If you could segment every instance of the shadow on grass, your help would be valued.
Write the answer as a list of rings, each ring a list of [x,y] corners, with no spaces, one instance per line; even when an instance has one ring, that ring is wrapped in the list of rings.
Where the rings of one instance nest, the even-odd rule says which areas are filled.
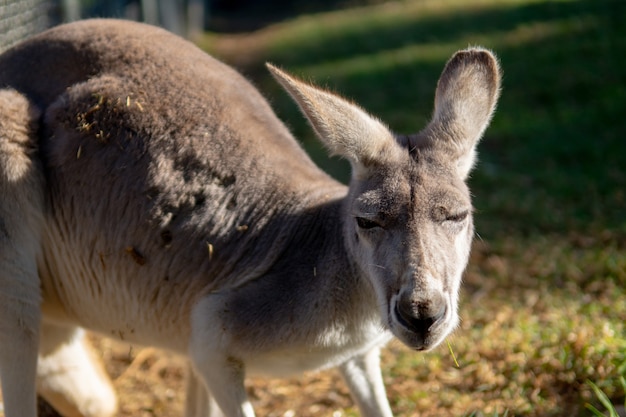
[[[328,26],[305,20],[299,33],[270,45],[262,58],[244,71],[254,75],[265,60],[272,61],[305,76],[322,76],[316,80],[351,98],[388,123],[394,130],[405,132],[421,129],[430,117],[435,84],[446,58],[455,50],[476,42],[493,49],[499,55],[504,73],[503,93],[498,111],[480,147],[481,160],[471,179],[477,210],[478,231],[490,238],[512,234],[559,233],[594,234],[608,229],[614,231],[617,240],[626,241],[626,30],[626,1],[580,0],[564,2],[543,2],[520,5],[499,3],[445,13],[419,13],[408,10],[406,14],[365,13],[345,25],[331,22]],[[266,76],[256,79],[270,95],[281,118],[287,122],[322,167],[344,181],[348,179],[347,164],[326,158],[293,103]],[[432,48],[436,53],[419,55]],[[351,65],[353,59],[361,59],[359,64]]]
[[[254,0],[218,0],[211,2],[211,7],[208,24],[210,30],[219,33],[233,33],[259,30],[273,24],[305,14],[322,12],[360,6],[364,4],[379,3],[386,0],[274,0],[270,3]]]
[[[342,60],[357,55],[370,55],[384,50],[395,49],[415,43],[436,43],[455,42],[469,34],[481,34],[503,33],[514,29],[522,25],[555,22],[574,18],[582,19],[601,15],[617,23],[626,9],[621,0],[580,0],[578,1],[549,1],[516,6],[508,3],[495,1],[491,4],[469,8],[458,8],[443,14],[435,7],[430,12],[427,8],[425,13],[395,14],[392,19],[387,18],[384,7],[381,12],[358,17],[344,24],[332,25],[321,28],[310,27],[302,36],[296,36],[283,42],[280,46],[280,51],[273,52],[273,57],[286,65],[299,66],[324,61]]]

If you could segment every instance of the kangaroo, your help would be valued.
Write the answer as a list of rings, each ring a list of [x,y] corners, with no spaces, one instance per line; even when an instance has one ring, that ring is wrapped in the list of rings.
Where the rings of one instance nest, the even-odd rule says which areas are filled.
[[[329,152],[348,159],[353,173],[348,187],[332,179],[313,163],[257,90],[237,72],[165,30],[138,23],[110,20],[89,20],[55,27],[0,55],[0,376],[6,417],[35,417],[37,392],[65,416],[112,416],[118,404],[110,382],[82,338],[85,329],[186,355],[190,365],[185,415],[248,417],[255,415],[244,389],[245,374],[283,375],[338,366],[363,416],[392,416],[380,371],[379,350],[394,336],[415,351],[428,351],[439,344],[458,324],[458,293],[474,233],[470,195],[465,180],[474,163],[476,145],[489,123],[499,94],[500,72],[496,58],[487,49],[471,48],[455,53],[446,65],[437,84],[432,121],[417,134],[396,134],[355,104],[268,65],[269,71],[294,99]]]

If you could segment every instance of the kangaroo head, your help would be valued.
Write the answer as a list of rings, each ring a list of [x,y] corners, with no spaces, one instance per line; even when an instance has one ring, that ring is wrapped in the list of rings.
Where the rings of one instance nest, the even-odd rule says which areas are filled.
[[[383,322],[402,342],[417,350],[429,349],[440,343],[458,324],[457,302],[461,278],[467,263],[474,231],[470,195],[465,180],[474,162],[476,145],[488,124],[495,107],[499,93],[500,76],[497,61],[488,50],[474,48],[457,52],[446,65],[437,85],[434,112],[431,122],[419,133],[407,136],[393,134],[387,127],[360,108],[335,95],[302,82],[271,66],[270,70],[297,102],[323,143],[334,153],[347,158],[351,164],[353,172],[346,204],[343,231],[347,249],[357,270],[368,280],[375,292]]]

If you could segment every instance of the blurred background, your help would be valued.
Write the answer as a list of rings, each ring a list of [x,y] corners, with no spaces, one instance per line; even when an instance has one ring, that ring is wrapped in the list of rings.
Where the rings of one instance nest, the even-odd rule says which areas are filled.
[[[476,44],[492,49],[499,57],[504,74],[502,95],[498,110],[479,147],[480,160],[470,179],[476,210],[477,236],[462,295],[462,324],[449,341],[460,366],[456,365],[447,346],[419,356],[393,343],[383,357],[386,379],[393,408],[398,416],[431,415],[557,416],[624,415],[626,356],[626,1],[622,0],[330,0],[100,1],[0,0],[0,50],[55,23],[93,16],[114,16],[156,23],[189,39],[252,79],[317,163],[341,181],[349,180],[348,165],[343,160],[328,158],[297,109],[264,70],[266,60],[354,100],[400,133],[418,132],[430,119],[435,85],[446,60],[457,50]],[[358,415],[343,385],[333,373],[289,381],[294,390],[283,388],[288,384],[253,380],[248,390],[260,415]],[[111,373],[119,376],[136,358],[130,354],[116,358],[115,351],[98,341]],[[159,397],[154,389],[148,407],[165,416],[179,397]],[[154,383],[176,386],[173,370]],[[140,373],[133,392],[144,390]],[[135,415],[130,407],[121,415]]]

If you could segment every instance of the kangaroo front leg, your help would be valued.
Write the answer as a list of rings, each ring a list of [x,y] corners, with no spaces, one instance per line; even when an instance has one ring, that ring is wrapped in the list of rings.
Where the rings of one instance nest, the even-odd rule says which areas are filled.
[[[340,370],[350,389],[352,395],[360,410],[363,417],[392,417],[392,412],[386,394],[380,367],[379,349],[375,348],[363,355],[357,356],[349,360],[340,366]]]
[[[45,323],[42,327],[39,362],[37,372],[39,393],[59,412],[64,416],[107,417],[115,413],[117,406],[116,396],[110,381],[101,364],[96,361],[89,349],[82,329],[73,327],[64,327]]]
[[[198,358],[197,354],[192,356],[195,371],[204,381],[208,390],[208,396],[213,397],[222,414],[228,417],[254,417],[255,415],[252,407],[247,398],[244,385],[244,369],[242,364],[236,360],[227,356],[215,356],[205,351],[203,358]],[[212,401],[204,401],[210,411]]]
[[[224,415],[221,411],[213,398],[209,394],[207,388],[204,383],[200,380],[191,366],[189,366],[186,390],[185,417],[224,417]]]
[[[197,304],[193,308],[191,316],[191,335],[188,348],[189,356],[196,377],[201,379],[208,391],[206,403],[215,402],[224,416],[231,417],[255,417],[252,406],[247,398],[244,383],[245,371],[243,362],[239,360],[233,355],[228,336],[221,320],[220,312],[223,301],[219,295],[205,297]],[[200,383],[191,381],[189,388]]]

